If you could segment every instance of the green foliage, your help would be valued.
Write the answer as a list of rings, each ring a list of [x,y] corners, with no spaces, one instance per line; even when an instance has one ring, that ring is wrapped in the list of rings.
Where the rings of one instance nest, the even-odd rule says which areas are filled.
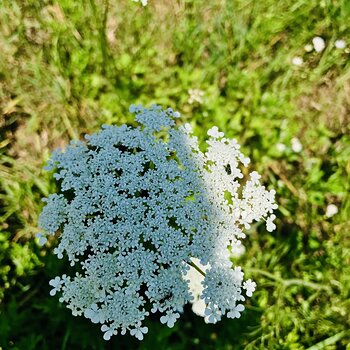
[[[350,55],[350,6],[347,0],[252,1],[236,0],[213,1],[195,0],[164,1],[150,0],[146,8],[129,0],[44,0],[0,0],[0,313],[0,349],[111,349],[128,348],[151,349],[345,349],[350,340],[349,328],[350,272],[350,203],[349,199],[350,151],[349,127]],[[51,176],[41,170],[51,151],[73,139],[81,139],[85,133],[95,132],[104,123],[131,123],[128,106],[134,102],[155,103],[170,106],[182,113],[180,123],[190,122],[201,141],[205,138],[203,131],[216,124],[230,137],[236,137],[266,182],[276,189],[279,207],[277,232],[268,234],[261,224],[248,233],[246,254],[238,260],[248,277],[258,282],[257,290],[240,320],[223,320],[218,325],[207,325],[188,308],[172,330],[153,319],[148,324],[150,330],[142,344],[126,336],[117,336],[109,343],[103,341],[99,327],[83,318],[75,318],[54,298],[49,296],[48,281],[68,268],[52,254],[53,240],[40,249],[33,238],[37,230],[37,219],[42,207],[41,198],[56,190]],[[319,53],[303,50],[316,35],[326,40],[326,49]],[[204,91],[203,103],[189,103],[189,88]],[[330,218],[325,214],[328,204],[335,204],[340,211]],[[333,48],[336,39],[347,40],[347,48],[342,50]],[[301,152],[293,151],[292,138],[298,138],[303,146]],[[294,56],[302,57],[304,62],[300,67],[290,63]]]

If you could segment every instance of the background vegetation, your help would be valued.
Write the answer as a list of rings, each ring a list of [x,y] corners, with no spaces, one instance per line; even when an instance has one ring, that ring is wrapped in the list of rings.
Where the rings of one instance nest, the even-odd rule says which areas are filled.
[[[350,206],[349,202],[350,168],[350,2],[346,0],[172,0],[150,0],[147,8],[128,0],[0,0],[0,313],[0,349],[158,349],[349,349]],[[136,102],[173,107],[181,112],[180,123],[190,122],[202,141],[209,126],[217,125],[230,137],[236,137],[252,160],[252,167],[262,173],[264,181],[277,190],[278,210],[277,230],[270,235],[263,225],[255,226],[248,234],[245,254],[237,260],[244,269],[247,277],[256,280],[258,288],[240,320],[224,320],[216,325],[207,325],[188,308],[174,328],[170,329],[155,320],[149,320],[149,333],[141,343],[126,336],[118,336],[106,343],[98,327],[82,317],[76,318],[49,293],[48,281],[65,269],[65,262],[58,261],[52,253],[53,241],[41,249],[34,238],[43,197],[56,190],[52,177],[41,169],[53,149],[98,130],[103,123],[116,124],[131,122],[128,106]],[[325,50],[308,52],[304,48],[316,36],[321,36],[326,44]],[[337,39],[345,40],[348,48],[338,49],[333,45]],[[203,96],[195,101],[191,89],[203,90]],[[333,217],[326,210],[331,203],[339,209]],[[300,66],[292,63],[295,56],[304,59]]]

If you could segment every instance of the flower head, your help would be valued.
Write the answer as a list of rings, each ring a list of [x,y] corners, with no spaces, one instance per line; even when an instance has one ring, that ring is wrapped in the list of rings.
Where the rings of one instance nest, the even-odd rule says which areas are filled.
[[[303,64],[303,58],[301,57],[295,56],[297,57],[293,57],[292,60],[292,64],[296,66],[302,66]]]
[[[333,204],[329,204],[326,209],[326,214],[325,212],[326,217],[330,218],[331,217],[337,214],[338,212],[338,208],[337,206]]]
[[[345,49],[346,45],[346,42],[344,40],[340,39],[339,39],[335,41],[334,46],[338,49]]]
[[[304,50],[307,52],[311,52],[313,49],[313,45],[309,44],[307,44],[304,46]]]
[[[285,144],[281,143],[277,143],[276,145],[276,149],[280,152],[284,152],[286,149],[287,148]]]
[[[303,147],[299,139],[295,137],[291,139],[291,146],[292,150],[296,153],[300,153],[302,151]]]
[[[260,185],[260,174],[252,172],[249,179],[241,184],[243,173],[241,169],[250,162],[242,153],[236,140],[229,140],[215,127],[210,130],[207,151],[202,152],[189,124],[178,128],[174,121],[180,114],[170,109],[163,110],[154,104],[151,108],[133,105],[129,108],[139,126],[104,126],[100,132],[86,136],[86,142],[72,142],[64,151],[58,150],[54,152],[46,168],[56,170],[55,177],[59,182],[60,192],[49,196],[39,222],[45,236],[61,232],[59,244],[54,251],[58,258],[67,257],[72,266],[79,265],[76,275],[57,277],[50,281],[52,295],[60,293],[60,302],[66,303],[74,315],[83,315],[95,323],[100,323],[106,341],[119,332],[124,335],[127,331],[141,341],[148,330],[142,324],[151,311],[160,313],[160,322],[173,328],[185,304],[194,300],[187,273],[196,260],[207,267],[202,280],[202,289],[199,297],[205,304],[205,315],[210,322],[218,322],[224,314],[236,318],[243,309],[238,302],[246,300],[242,293],[243,273],[240,267],[231,268],[229,247],[238,247],[245,236],[243,230],[256,221],[266,220],[268,230],[273,228],[273,210],[277,208],[274,198],[275,192]],[[246,295],[251,296],[256,283],[246,281]]]
[[[141,2],[142,6],[146,6],[148,4],[148,0],[132,0],[135,2]]]
[[[324,50],[325,48],[325,42],[323,38],[318,36],[317,36],[312,39],[312,41],[313,45],[316,52],[320,52]]]
[[[195,104],[195,103],[199,104],[203,104],[203,101],[204,91],[203,91],[199,89],[189,89],[188,92],[189,96],[188,103],[191,104]]]

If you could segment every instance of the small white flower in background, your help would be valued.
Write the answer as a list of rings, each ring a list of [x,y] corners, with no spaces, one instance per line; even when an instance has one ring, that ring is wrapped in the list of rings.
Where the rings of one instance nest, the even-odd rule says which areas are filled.
[[[278,143],[277,142],[276,147],[279,152],[284,152],[286,149],[286,145],[282,143]]]
[[[313,51],[313,45],[311,44],[307,44],[304,46],[304,50],[307,52],[309,52]]]
[[[203,91],[199,89],[189,89],[188,92],[189,96],[188,103],[190,104],[199,103],[197,104],[202,104],[203,102],[204,91]]]
[[[316,38],[315,36],[312,40],[313,45],[316,52],[322,52],[325,48],[325,42],[323,38],[318,36]]]
[[[335,41],[334,46],[338,49],[345,49],[346,45],[345,41],[340,39],[339,39]]]
[[[165,110],[156,105],[146,109],[141,105],[131,105],[130,110],[135,116],[137,127],[104,125],[98,133],[86,136],[86,142],[72,141],[65,151],[59,149],[53,152],[46,169],[56,169],[54,176],[60,183],[60,193],[48,196],[38,224],[44,230],[40,240],[61,230],[60,241],[54,251],[58,258],[67,257],[71,266],[78,265],[78,272],[72,276],[56,277],[49,282],[52,287],[50,294],[60,293],[60,302],[65,303],[75,316],[83,315],[94,323],[100,323],[106,341],[119,332],[123,335],[127,332],[141,341],[148,330],[143,323],[150,313],[159,312],[160,322],[172,328],[187,302],[193,302],[193,306],[201,300],[201,312],[206,322],[215,323],[223,316],[238,318],[243,310],[243,289],[249,298],[255,288],[255,283],[249,280],[244,283],[244,273],[239,265],[232,268],[230,248],[233,252],[247,235],[242,231],[254,222],[265,221],[268,232],[274,229],[275,191],[266,189],[260,182],[261,176],[254,170],[245,180],[242,169],[248,166],[250,160],[242,154],[236,140],[228,140],[216,126],[208,131],[207,148],[204,153],[200,150],[197,136],[193,136],[190,124],[177,127],[175,121],[181,115],[170,108]],[[193,285],[194,279],[201,284],[195,292]],[[193,264],[203,271],[203,277]],[[227,201],[227,193],[233,200]]]
[[[135,2],[141,2],[142,5],[145,6],[148,4],[148,0],[132,0]]]
[[[329,204],[326,209],[326,213],[325,215],[329,218],[337,214],[338,212],[338,208],[337,206],[333,204]]]
[[[293,57],[292,60],[292,64],[296,66],[302,66],[303,62],[303,58],[301,57],[295,56],[297,57]]]
[[[293,151],[293,152],[298,153],[300,153],[302,151],[303,147],[299,139],[295,137],[291,139],[291,147]]]

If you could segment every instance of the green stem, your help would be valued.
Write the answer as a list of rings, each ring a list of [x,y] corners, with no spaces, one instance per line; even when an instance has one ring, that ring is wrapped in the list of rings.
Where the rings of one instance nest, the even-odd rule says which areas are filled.
[[[338,333],[316,344],[308,348],[307,350],[319,350],[323,349],[327,346],[332,345],[339,341],[340,340],[349,333],[345,331],[342,331]]]
[[[329,293],[331,290],[332,289],[328,286],[322,285],[315,283],[298,279],[287,279],[289,280],[285,280],[284,283],[286,286],[293,285],[301,285],[314,289],[320,289],[327,290]]]
[[[101,13],[98,9],[97,4],[96,6],[95,0],[90,0],[90,3],[94,17],[96,18],[98,29],[100,47],[102,59],[102,65],[101,69],[103,74],[106,74],[108,62],[109,61],[108,52],[108,44],[106,36],[106,30],[108,15],[109,4],[109,0],[104,0],[103,4],[102,17],[102,22],[101,19]]]
[[[300,279],[289,279],[285,280],[282,278],[263,270],[252,268],[250,268],[246,270],[253,273],[256,273],[264,276],[276,281],[284,285],[285,286],[296,285],[300,285],[314,289],[319,289],[327,290],[329,293],[332,289],[328,286],[318,284]]]
[[[254,268],[249,268],[245,270],[247,271],[258,274],[262,275],[271,279],[277,281],[281,283],[284,283],[284,281],[283,279],[272,274],[266,271]]]
[[[109,60],[108,53],[108,43],[106,35],[107,22],[108,16],[109,4],[109,0],[105,0],[104,3],[103,17],[102,21],[102,25],[99,30],[100,34],[100,40],[103,63],[104,69],[106,68]]]
[[[201,274],[205,277],[206,276],[205,272],[202,271],[194,262],[190,261],[186,261],[186,263],[195,269]]]

